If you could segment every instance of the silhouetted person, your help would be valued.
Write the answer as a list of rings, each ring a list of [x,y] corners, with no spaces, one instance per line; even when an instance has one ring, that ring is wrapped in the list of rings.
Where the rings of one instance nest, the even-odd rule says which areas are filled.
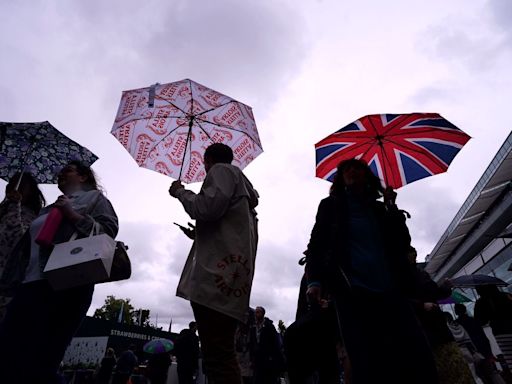
[[[469,335],[478,352],[482,354],[486,359],[492,359],[493,357],[492,351],[489,340],[482,327],[477,320],[472,317],[468,315],[467,310],[464,304],[458,303],[454,305],[454,311],[457,316],[456,320],[466,331]]]
[[[508,375],[510,376],[510,369],[512,366],[512,297],[509,293],[501,292],[495,285],[486,285],[482,286],[477,286],[476,290],[479,295],[474,308],[474,317],[478,322],[482,326],[489,323],[496,340],[505,360],[500,361]]]
[[[19,257],[19,252],[13,252],[16,246],[40,211],[45,204],[45,200],[43,195],[39,188],[36,180],[29,172],[22,175],[18,173],[11,177],[5,189],[5,198],[0,204],[0,316],[0,323],[5,314],[7,304],[11,299],[14,293],[14,290],[21,281],[26,267],[22,258]]]
[[[191,301],[192,307],[197,324],[205,366],[208,378],[216,384],[241,384],[241,375],[235,352],[234,338],[238,321],[244,321],[248,309],[255,264],[257,240],[257,222],[255,208],[258,203],[258,195],[250,182],[238,167],[231,165],[234,156],[230,147],[217,142],[207,148],[204,155],[204,164],[207,175],[198,195],[185,189],[180,181],[174,181],[168,192],[180,201],[191,218],[196,220],[195,239],[180,280],[177,290],[177,295]]]
[[[417,253],[414,247],[410,247],[408,255],[411,265],[414,266],[415,278],[415,288],[412,297],[415,309],[419,320],[427,337],[433,352],[439,377],[440,384],[473,384],[474,380],[471,372],[447,324],[446,318],[436,301],[447,298],[451,295],[452,287],[451,283],[448,279],[439,285],[431,279],[430,275],[424,270],[417,267],[416,262]]]
[[[254,374],[254,384],[275,384],[283,367],[283,362],[278,335],[272,321],[265,316],[265,309],[259,305],[255,310],[255,322],[250,331],[250,341],[251,359],[253,364]]]
[[[398,383],[435,384],[437,380],[433,358],[426,339],[418,323],[408,298],[409,291],[412,287],[412,272],[407,259],[410,237],[405,221],[405,217],[395,204],[396,193],[389,188],[384,191],[379,180],[364,161],[353,159],[342,161],[337,168],[337,173],[329,196],[321,200],[308,247],[306,271],[308,282],[307,293],[312,303],[321,301],[327,294],[332,297],[338,311],[342,335],[351,364],[353,384]],[[384,195],[384,202],[377,200]]]
[[[151,384],[167,384],[167,379],[169,367],[171,363],[171,358],[169,352],[165,352],[161,353],[152,354],[149,358],[147,368],[147,372],[146,376],[150,379]]]
[[[121,353],[117,361],[115,372],[113,379],[112,384],[126,384],[134,370],[138,365],[138,359],[134,352],[135,350],[135,345],[130,345],[128,349]]]
[[[313,375],[317,375],[319,384],[329,384],[339,382],[340,374],[340,362],[338,357],[337,346],[341,341],[337,321],[332,302],[324,299],[320,304],[309,305],[306,298],[307,280],[305,274],[301,280],[297,310],[296,319],[287,329],[284,335],[284,349],[286,357],[287,368],[290,384],[306,384],[311,382]],[[305,262],[305,258],[298,263],[302,266]],[[305,351],[314,351],[314,353],[305,353]]]
[[[55,383],[58,379],[58,369],[68,346],[90,307],[94,290],[94,283],[55,291],[42,272],[53,250],[53,245],[41,245],[36,242],[40,229],[44,226],[47,217],[51,217],[50,212],[60,212],[62,219],[54,222],[56,231],[51,242],[55,244],[68,242],[74,235],[80,239],[90,235],[94,227],[98,227],[98,233],[104,233],[113,238],[118,234],[118,219],[113,207],[98,186],[94,172],[89,166],[77,161],[71,161],[58,172],[57,177],[58,187],[62,193],[52,205],[44,207],[32,222],[29,229],[20,241],[17,255],[25,266],[23,276],[8,307],[4,320],[0,325],[0,371],[4,374],[15,374],[14,378],[2,377],[5,382],[22,383]],[[26,348],[27,345],[44,346],[43,352],[38,348]],[[30,361],[30,370],[26,366],[26,361]]]
[[[199,345],[199,340],[196,335],[197,327],[196,322],[193,321],[189,323],[189,328],[181,331],[180,334],[175,341],[174,351],[177,361],[177,371],[179,384],[194,384],[194,378],[198,370],[198,361],[200,352]]]
[[[112,374],[113,369],[116,364],[115,352],[113,348],[108,348],[105,355],[101,361],[99,369],[95,380],[97,384],[109,384]]]

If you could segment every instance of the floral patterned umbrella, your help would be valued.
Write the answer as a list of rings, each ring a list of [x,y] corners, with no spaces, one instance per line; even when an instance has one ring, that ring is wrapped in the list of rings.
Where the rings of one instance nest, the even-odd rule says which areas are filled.
[[[90,165],[99,158],[86,148],[78,144],[63,134],[46,121],[37,123],[18,123],[0,122],[0,178],[7,180],[18,172],[30,172],[39,183],[55,184],[57,180],[56,172],[71,160],[78,160]]]

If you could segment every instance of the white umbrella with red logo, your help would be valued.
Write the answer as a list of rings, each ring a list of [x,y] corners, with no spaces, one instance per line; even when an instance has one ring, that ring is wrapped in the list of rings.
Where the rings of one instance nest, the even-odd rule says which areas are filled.
[[[111,132],[133,157],[139,166],[153,170],[188,183],[203,181],[206,175],[203,164],[204,151],[210,145],[216,142],[224,143],[232,148],[234,155],[233,164],[242,169],[263,151],[251,107],[186,78],[185,80],[166,84],[156,84],[152,86],[123,92],[117,115]]]

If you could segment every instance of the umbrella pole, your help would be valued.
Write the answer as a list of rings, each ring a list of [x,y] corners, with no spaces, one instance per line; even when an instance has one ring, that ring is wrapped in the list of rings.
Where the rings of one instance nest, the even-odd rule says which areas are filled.
[[[30,148],[26,151],[23,157],[22,163],[23,165],[20,176],[18,179],[15,189],[17,192],[20,185],[21,181],[22,178],[27,169],[27,161],[29,153],[31,153],[34,148],[36,144],[36,137],[34,136],[32,137],[31,138],[31,144]]]
[[[180,168],[180,172],[179,175],[178,180],[181,180],[181,177],[186,154],[187,152],[187,147],[190,141],[191,134],[193,123],[193,116],[191,116],[189,122],[189,129],[187,135],[186,143],[185,146],[185,150],[183,155],[182,164]]]

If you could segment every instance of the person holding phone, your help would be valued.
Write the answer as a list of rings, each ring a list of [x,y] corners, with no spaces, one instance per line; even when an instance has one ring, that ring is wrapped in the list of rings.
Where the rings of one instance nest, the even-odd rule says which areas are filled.
[[[209,380],[216,383],[233,384],[241,384],[241,375],[235,352],[235,332],[239,321],[244,321],[249,307],[249,300],[254,272],[257,241],[257,222],[255,208],[258,203],[258,194],[241,170],[232,164],[233,153],[230,147],[216,142],[207,148],[204,155],[204,163],[207,175],[200,192],[196,194],[184,188],[180,181],[174,181],[169,190],[170,195],[178,199],[192,219],[196,219],[196,228],[182,229],[185,233],[194,234],[194,242],[182,274],[177,290],[177,295],[191,301],[201,343],[205,367]]]

